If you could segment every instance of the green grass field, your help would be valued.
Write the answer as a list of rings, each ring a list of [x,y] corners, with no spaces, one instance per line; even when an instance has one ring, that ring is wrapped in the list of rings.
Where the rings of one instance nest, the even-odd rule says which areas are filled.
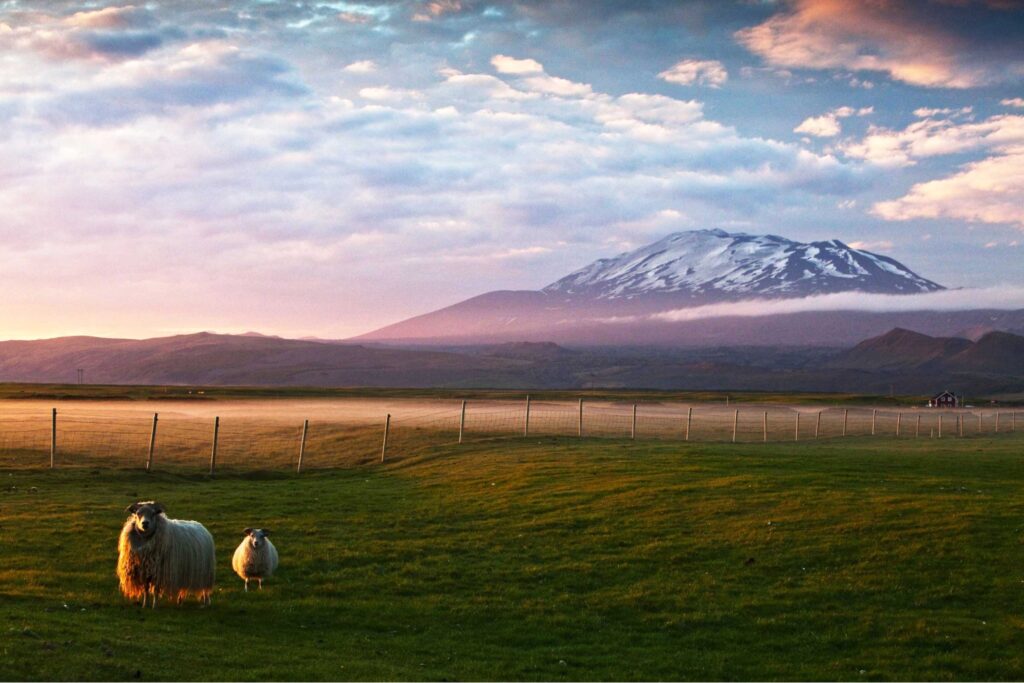
[[[996,438],[901,441],[864,439],[787,445],[720,445],[562,439],[516,440],[409,451],[392,463],[305,474],[253,474],[210,478],[91,469],[0,472],[0,679],[938,679],[1024,679],[1024,439],[1008,435]],[[199,519],[209,527],[218,543],[219,581],[212,608],[163,606],[147,612],[121,600],[114,575],[116,538],[128,503],[141,498],[161,499],[172,516]],[[272,528],[283,566],[262,592],[244,594],[228,563],[246,525]]]

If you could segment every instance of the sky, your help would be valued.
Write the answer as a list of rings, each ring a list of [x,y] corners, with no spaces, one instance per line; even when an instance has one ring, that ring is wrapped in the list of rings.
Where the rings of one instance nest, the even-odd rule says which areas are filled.
[[[141,337],[207,330],[337,338],[358,334],[495,289],[538,289],[596,259],[632,249],[679,230],[714,228],[808,241],[834,239],[895,258],[923,276],[950,287],[984,290],[979,305],[1024,288],[1024,3],[1012,0],[792,1],[605,0],[183,1],[123,3],[0,0],[0,338],[34,338],[76,334]]]

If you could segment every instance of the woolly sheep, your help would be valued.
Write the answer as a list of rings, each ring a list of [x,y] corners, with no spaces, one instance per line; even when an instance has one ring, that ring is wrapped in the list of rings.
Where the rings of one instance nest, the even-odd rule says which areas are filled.
[[[232,566],[237,575],[245,581],[245,588],[247,592],[250,579],[256,579],[259,583],[260,590],[262,590],[262,580],[272,575],[278,565],[278,553],[275,547],[268,537],[271,531],[264,529],[246,528],[243,533],[247,534],[235,551],[232,560]]]
[[[126,508],[129,516],[122,528],[118,545],[119,554],[117,573],[122,594],[133,600],[141,599],[145,608],[148,595],[155,609],[158,596],[175,597],[179,603],[190,594],[195,594],[204,605],[210,605],[215,577],[215,548],[212,536],[203,525],[195,521],[171,519],[166,516],[163,504],[153,501],[139,501]]]

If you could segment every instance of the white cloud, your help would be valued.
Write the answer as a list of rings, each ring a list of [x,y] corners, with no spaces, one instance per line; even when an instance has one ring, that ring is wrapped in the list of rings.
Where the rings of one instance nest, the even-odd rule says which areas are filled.
[[[935,292],[907,295],[872,294],[857,292],[838,293],[797,299],[767,300],[759,299],[738,302],[715,304],[673,310],[651,315],[647,319],[674,322],[729,316],[765,316],[796,313],[810,311],[860,311],[883,312],[940,311],[970,310],[979,308],[1009,310],[1024,308],[1024,288],[1016,286],[1000,286],[988,288],[943,290]]]
[[[492,57],[491,63],[498,72],[504,74],[522,75],[527,74],[540,74],[544,72],[543,66],[538,62],[532,59],[519,59],[499,54]]]
[[[859,250],[878,251],[887,252],[892,250],[895,246],[893,242],[889,240],[879,240],[875,241],[851,241],[848,246]]]
[[[1024,145],[1005,150],[1003,154],[965,165],[960,172],[945,178],[915,184],[906,195],[898,199],[876,203],[872,212],[887,220],[906,220],[916,218],[956,218],[974,222],[1012,224],[1024,230]]]
[[[915,109],[913,115],[919,118],[929,118],[941,115],[953,117],[960,115],[964,115],[972,113],[974,107],[968,106],[960,108],[929,108],[923,107]]]
[[[359,94],[361,98],[377,102],[397,103],[406,100],[417,100],[423,98],[423,93],[414,89],[393,88],[389,86],[373,86],[359,89]]]
[[[918,159],[982,149],[999,149],[1011,145],[1024,143],[1024,116],[1014,115],[998,115],[981,122],[959,123],[953,119],[926,119],[912,123],[902,130],[895,130],[878,127],[872,127],[861,141],[853,141],[843,146],[843,152],[848,156],[868,161],[881,166],[907,166],[915,164]]]
[[[1018,97],[1012,98],[1003,99],[999,102],[1005,106],[1019,108],[1024,108],[1024,98]]]
[[[841,125],[838,119],[854,116],[867,116],[874,112],[874,107],[867,107],[856,109],[849,106],[840,106],[820,116],[807,118],[801,124],[794,128],[794,132],[820,137],[835,137],[841,132]]]
[[[842,150],[849,156],[863,159],[881,166],[906,166],[916,164],[919,159],[968,152],[984,152],[985,158],[962,165],[957,172],[942,178],[917,183],[901,198],[876,203],[871,212],[887,220],[907,220],[917,218],[955,218],[971,222],[1011,224],[1024,229],[1024,115],[997,115],[980,122],[959,123],[952,119],[925,119],[911,124],[902,130],[872,129],[862,141],[848,143]]]
[[[837,135],[842,131],[837,117],[833,112],[816,117],[810,117],[806,119],[794,129],[794,132],[801,133],[818,137],[833,137]]]
[[[686,59],[678,62],[668,69],[659,73],[658,77],[668,82],[683,85],[704,85],[714,88],[718,88],[725,84],[728,79],[728,73],[725,67],[719,60],[706,60]]]
[[[377,64],[372,60],[363,60],[351,63],[344,67],[343,71],[351,73],[358,73],[360,74],[371,73],[377,70]]]
[[[562,97],[586,97],[593,94],[592,87],[588,84],[576,82],[555,76],[543,75],[530,77],[522,80],[523,85],[529,90],[540,93]]]

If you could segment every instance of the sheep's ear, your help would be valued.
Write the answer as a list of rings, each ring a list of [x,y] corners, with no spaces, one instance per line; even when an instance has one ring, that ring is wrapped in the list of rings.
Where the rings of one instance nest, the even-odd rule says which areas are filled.
[[[124,511],[130,514],[134,514],[138,509],[139,505],[137,502],[127,506],[126,510]]]
[[[245,535],[249,535],[253,532],[253,528],[249,527],[251,528],[246,528],[242,531]]]
[[[165,512],[165,508],[163,504],[159,502],[153,502],[151,506],[152,506],[157,514],[163,513]]]

